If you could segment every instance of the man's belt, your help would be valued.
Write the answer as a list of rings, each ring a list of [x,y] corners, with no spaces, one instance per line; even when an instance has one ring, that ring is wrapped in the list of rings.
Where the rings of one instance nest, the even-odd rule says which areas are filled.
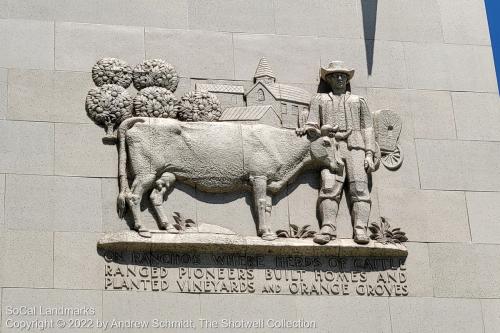
[[[329,125],[323,125],[321,128],[321,135],[323,136],[327,136],[333,138],[337,140],[345,140],[349,137],[352,132],[352,128],[346,131],[339,131],[337,125],[333,126]]]

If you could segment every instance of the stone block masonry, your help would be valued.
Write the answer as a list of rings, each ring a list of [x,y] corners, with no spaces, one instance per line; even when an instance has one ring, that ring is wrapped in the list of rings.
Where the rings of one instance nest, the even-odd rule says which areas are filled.
[[[118,325],[164,325],[156,328],[133,329],[137,332],[167,331],[231,332],[253,320],[257,327],[250,332],[268,332],[287,321],[316,326],[289,329],[298,332],[496,332],[499,325],[500,298],[499,267],[500,168],[499,151],[500,103],[484,6],[482,0],[379,0],[375,16],[372,0],[286,0],[262,1],[134,0],[0,1],[0,266],[1,332],[20,332],[13,322],[79,319],[96,325],[82,332],[129,331]],[[408,296],[396,297],[358,295],[308,295],[248,293],[205,293],[117,290],[105,287],[106,263],[95,244],[105,232],[129,231],[130,215],[121,221],[114,210],[118,192],[116,147],[100,143],[103,133],[85,116],[85,93],[93,86],[90,73],[93,64],[102,57],[116,57],[136,65],[145,59],[160,58],[174,65],[180,75],[178,96],[202,83],[231,84],[249,87],[260,57],[266,56],[280,83],[295,85],[315,94],[319,81],[318,69],[333,60],[342,60],[357,70],[352,82],[353,93],[365,96],[371,110],[388,108],[398,111],[405,123],[399,140],[406,158],[397,174],[381,168],[374,176],[372,221],[383,215],[407,232],[410,241],[405,266]],[[220,224],[245,236],[255,235],[256,227],[249,206],[251,199],[244,195],[209,195],[187,186],[176,186],[164,208],[170,215],[177,211],[198,222]],[[291,223],[319,230],[315,208],[321,178],[308,173],[275,197],[273,224],[282,229]],[[347,205],[343,198],[338,224],[340,237],[351,238],[352,228]],[[145,224],[153,228],[156,224],[147,205],[143,206]],[[69,327],[52,327],[49,332],[66,332]],[[175,279],[169,275],[170,288],[175,289]],[[21,307],[32,312],[20,316]]]

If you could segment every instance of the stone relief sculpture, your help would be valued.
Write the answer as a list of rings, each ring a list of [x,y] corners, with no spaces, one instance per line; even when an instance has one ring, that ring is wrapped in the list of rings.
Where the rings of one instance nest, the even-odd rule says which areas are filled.
[[[403,162],[403,153],[398,141],[402,128],[402,122],[400,116],[395,111],[389,110],[379,110],[374,113],[374,125],[376,137],[381,153],[381,162],[388,170],[397,170]]]
[[[321,186],[318,207],[322,226],[319,232],[314,236],[314,241],[319,244],[325,244],[336,237],[336,219],[340,202],[344,188],[347,187],[348,200],[352,206],[352,215],[354,234],[354,241],[360,244],[365,244],[369,242],[367,230],[371,206],[371,200],[368,185],[368,174],[377,170],[379,164],[375,162],[374,156],[378,151],[376,144],[372,115],[369,110],[365,99],[346,91],[347,84],[354,74],[354,70],[346,67],[343,62],[336,61],[331,63],[320,71],[321,78],[331,86],[331,93],[319,93],[311,101],[310,110],[304,130],[309,135],[314,134],[320,128],[329,128],[328,136],[336,139],[342,158],[342,168],[333,172],[327,169],[321,170]]]
[[[369,228],[371,232],[370,238],[384,244],[393,243],[393,244],[406,242],[408,239],[405,232],[404,232],[399,228],[391,228],[388,219],[381,217],[380,223],[372,222]]]
[[[139,91],[135,97],[133,103],[134,108],[133,111],[134,116],[143,117],[177,118],[178,109],[176,106],[177,102],[177,98],[171,91],[161,87],[148,87]]]
[[[172,221],[163,210],[163,206],[176,182],[184,183],[205,192],[215,193],[248,191],[252,193],[258,235],[265,241],[284,241],[297,238],[299,242],[312,238],[319,245],[327,244],[336,238],[336,219],[340,200],[344,190],[351,206],[354,242],[364,246],[372,239],[380,243],[393,244],[404,242],[407,238],[401,230],[382,225],[368,229],[371,201],[368,183],[370,173],[375,172],[381,163],[391,170],[401,167],[403,156],[398,141],[402,126],[400,116],[393,110],[382,110],[370,113],[365,98],[350,93],[347,87],[355,72],[337,60],[320,69],[321,78],[329,84],[331,91],[313,96],[301,89],[276,83],[276,78],[265,58],[261,59],[257,68],[253,86],[244,93],[241,86],[217,84],[197,84],[196,90],[185,94],[179,98],[174,95],[180,77],[173,66],[160,59],[146,60],[132,69],[123,60],[105,57],[92,68],[92,77],[97,87],[90,90],[86,100],[86,110],[89,117],[107,132],[102,142],[117,144],[119,153],[119,181],[120,189],[117,201],[118,214],[123,217],[127,209],[131,210],[134,230],[145,239],[152,237],[152,231],[145,228],[141,220],[140,202],[145,195],[149,198],[159,229],[168,234],[197,233],[193,221],[175,216]],[[272,207],[272,197],[306,170],[315,170],[322,176],[318,204],[321,229],[316,233],[307,226],[300,227],[290,224],[289,230],[278,230],[278,236],[270,222]],[[244,103],[223,107],[218,97],[219,93],[245,98]],[[295,129],[286,128],[281,121],[284,115],[292,118]],[[133,83],[138,92],[133,98],[126,89]]]
[[[220,103],[216,95],[206,91],[195,91],[186,93],[182,98],[179,108],[179,119],[186,121],[218,121],[221,115],[221,108]]]
[[[272,209],[271,196],[279,191],[303,171],[307,169],[324,168],[335,174],[341,162],[333,140],[318,129],[316,135],[309,137],[299,137],[292,131],[264,125],[250,125],[220,122],[216,123],[199,122],[187,123],[169,119],[139,118],[130,118],[121,124],[118,131],[119,145],[119,160],[120,194],[118,200],[119,213],[122,217],[127,206],[131,208],[134,219],[134,228],[145,236],[149,236],[149,232],[143,229],[139,205],[143,195],[152,190],[150,197],[159,218],[159,227],[175,234],[178,230],[166,217],[158,203],[165,196],[163,189],[172,187],[176,181],[185,183],[205,192],[214,192],[251,191],[253,195],[259,234],[264,240],[272,240],[276,238],[276,234],[269,223],[269,218]],[[129,159],[132,184],[129,188],[127,170],[127,159]]]
[[[133,71],[133,79],[134,87],[139,90],[149,87],[162,87],[174,93],[178,85],[178,75],[174,67],[170,64],[160,59],[153,59],[151,60],[145,60],[142,64],[138,64]]]
[[[242,101],[236,101],[234,105],[230,105],[223,110],[221,120],[228,121],[233,121],[243,123],[261,123],[278,127],[294,129],[298,126],[302,126],[302,121],[309,111],[309,103],[312,95],[304,89],[284,84],[278,83],[276,75],[271,68],[266,58],[262,57],[258,64],[253,78],[254,84],[241,95]],[[226,89],[224,90],[234,92],[239,86],[232,86],[232,90]],[[214,90],[222,90],[217,87],[208,87]],[[224,93],[220,95],[226,95],[229,93]]]
[[[124,88],[128,88],[132,82],[132,70],[130,66],[124,61],[119,59],[113,58],[103,58],[94,65],[92,69],[92,78],[95,84],[99,87],[106,84],[115,84],[120,86]]]
[[[86,101],[86,107],[87,115],[99,126],[105,128],[106,135],[102,140],[107,143],[114,143],[116,138],[114,137],[113,132],[121,121],[132,115],[132,98],[126,90],[132,82],[132,70],[128,64],[122,60],[111,58],[103,58],[96,63],[92,69],[92,78],[97,87],[89,91]]]

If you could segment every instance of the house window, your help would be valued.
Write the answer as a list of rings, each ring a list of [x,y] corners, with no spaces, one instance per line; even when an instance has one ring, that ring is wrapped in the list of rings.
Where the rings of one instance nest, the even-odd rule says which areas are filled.
[[[257,101],[261,102],[265,100],[265,96],[263,90],[261,89],[260,88],[257,92]]]
[[[287,112],[287,104],[285,103],[281,103],[282,114],[286,114]]]
[[[294,115],[298,115],[298,110],[299,110],[297,105],[292,105],[292,107],[291,114]]]

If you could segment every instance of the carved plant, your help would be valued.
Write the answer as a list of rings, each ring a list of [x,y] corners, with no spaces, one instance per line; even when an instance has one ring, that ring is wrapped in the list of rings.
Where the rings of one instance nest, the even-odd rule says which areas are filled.
[[[171,92],[175,92],[178,84],[178,74],[172,65],[160,59],[152,59],[150,60],[145,60],[143,63],[136,66],[133,71],[133,81],[134,87],[138,90],[153,86],[160,87],[170,90]]]
[[[177,99],[173,93],[165,88],[157,87],[148,87],[139,91],[133,102],[134,108],[133,112],[134,116],[145,117],[176,118],[177,114]]]
[[[106,135],[103,139],[103,141],[112,142],[117,139],[113,134],[114,128],[120,124],[124,120],[132,116],[132,98],[122,86],[115,84],[105,84],[100,87],[92,88],[88,93],[86,99],[86,109],[88,117],[97,125],[106,129]]]
[[[132,68],[124,61],[120,59],[112,58],[103,58],[94,65],[92,69],[92,78],[96,86],[100,87],[106,84],[116,84],[125,88],[129,87],[132,82]]]
[[[173,217],[176,223],[175,222],[175,227],[179,230],[185,231],[185,230],[196,227],[196,222],[195,222],[191,219],[187,219],[182,216],[179,212],[174,212],[173,215]]]
[[[185,121],[217,121],[220,117],[222,113],[221,105],[216,95],[205,91],[193,91],[186,93],[182,98],[179,107],[178,119]]]
[[[301,239],[306,238],[310,238],[314,236],[316,232],[313,230],[308,230],[310,229],[310,225],[303,225],[303,226],[299,228],[298,226],[294,224],[290,224],[290,226],[289,230],[279,230],[277,231],[277,235],[278,237],[287,238],[296,238]]]
[[[406,242],[408,239],[405,233],[399,228],[392,229],[387,218],[381,217],[380,219],[380,223],[372,222],[369,228],[371,232],[370,238],[383,244],[391,243],[396,244]]]

